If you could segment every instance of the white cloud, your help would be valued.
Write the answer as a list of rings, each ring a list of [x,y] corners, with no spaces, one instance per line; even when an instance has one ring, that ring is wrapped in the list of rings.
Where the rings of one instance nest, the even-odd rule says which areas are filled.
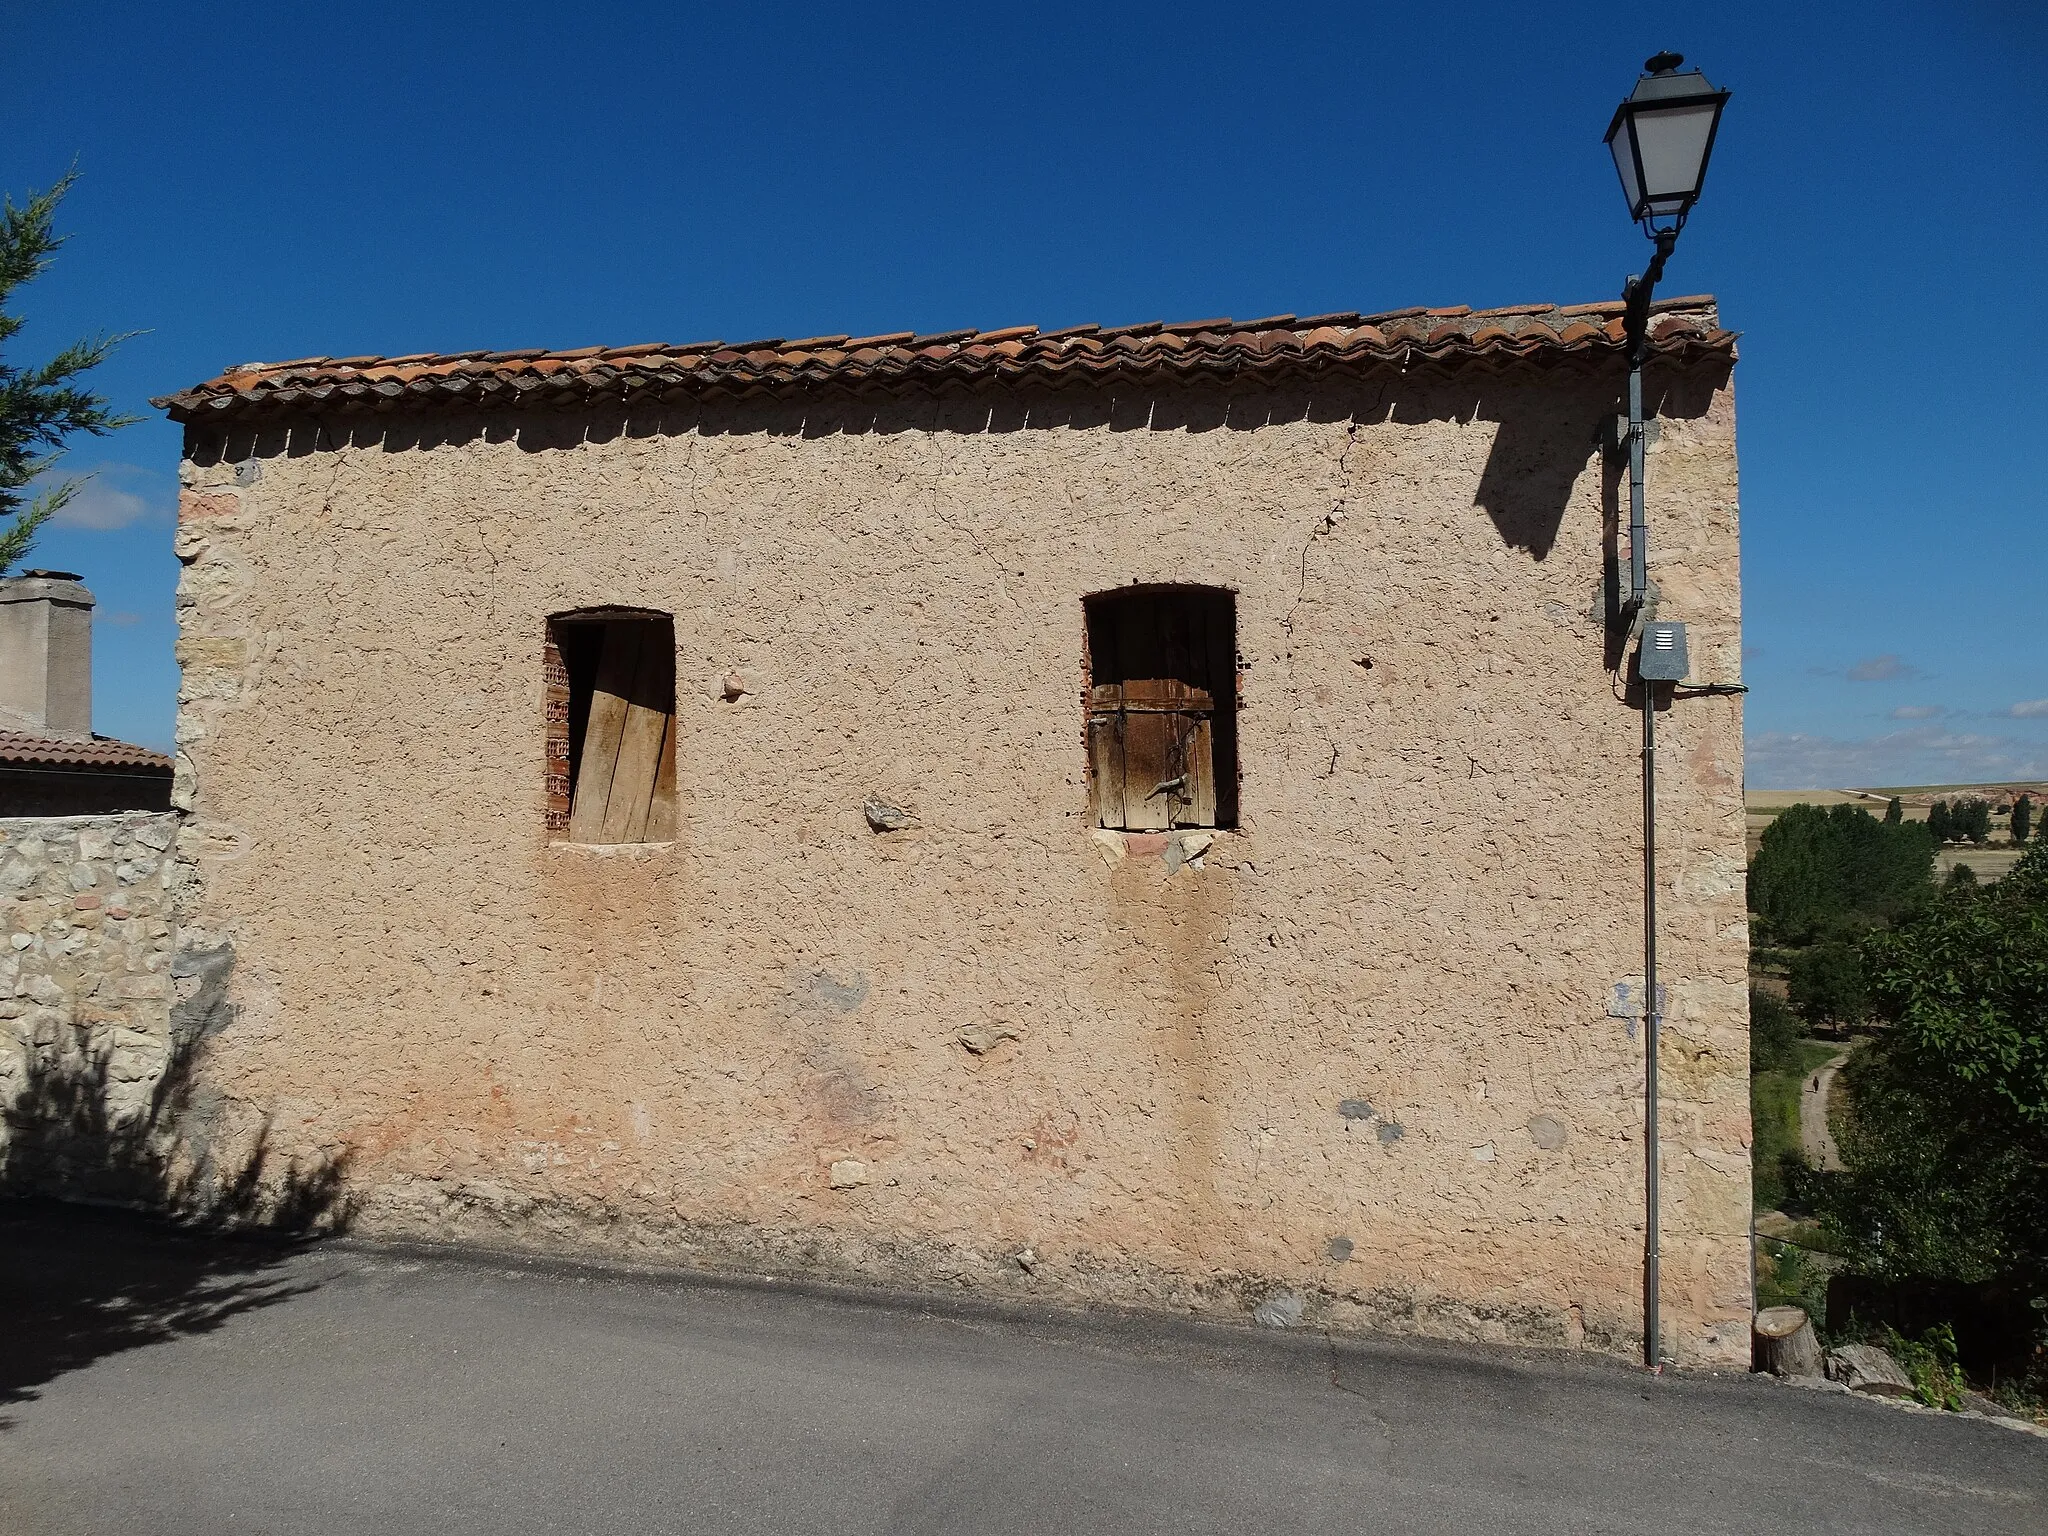
[[[37,493],[74,478],[81,482],[75,495],[52,519],[53,526],[93,531],[113,531],[144,522],[167,520],[173,515],[174,499],[168,476],[135,464],[111,462],[76,471],[63,464],[37,479],[30,488]]]
[[[2048,778],[2048,741],[1954,731],[1938,726],[1923,726],[1863,739],[1836,738],[1770,731],[1752,736],[1746,745],[1746,779],[1753,789],[1780,789],[1995,782]]]
[[[1895,653],[1884,653],[1858,662],[1849,667],[1846,673],[1848,680],[1862,682],[1903,680],[1919,675],[1917,668],[1903,661]]]
[[[1890,712],[1890,718],[1898,720],[1924,720],[1941,718],[1949,712],[1944,707],[1936,705],[1899,706]]]
[[[2017,702],[2010,709],[2010,716],[2017,718],[2048,718],[2048,698]]]

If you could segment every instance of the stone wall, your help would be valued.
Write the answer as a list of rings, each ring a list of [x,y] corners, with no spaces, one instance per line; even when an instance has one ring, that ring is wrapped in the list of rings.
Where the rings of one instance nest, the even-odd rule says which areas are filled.
[[[0,1188],[105,1194],[123,1156],[114,1147],[140,1136],[176,1048],[173,1020],[179,906],[195,867],[178,853],[179,817],[169,813],[134,812],[104,816],[0,818],[0,1013],[9,1033],[0,1046],[0,1103],[7,1105]]]
[[[364,1231],[542,1245],[673,1261],[1632,1351],[1640,1324],[1643,1167],[1638,733],[1608,615],[1621,481],[1594,446],[1619,401],[1620,368],[990,398],[654,403],[642,409],[296,417],[231,435],[194,427],[182,473],[179,789],[213,954],[232,944],[231,1020],[205,1056],[213,1142],[343,1169]],[[1662,720],[1665,1319],[1683,1361],[1748,1359],[1748,1144],[1740,701],[1686,698]],[[1236,592],[1242,821],[1207,844],[1091,835],[1085,747],[1083,596],[1133,582],[1223,585]],[[606,604],[673,614],[679,687],[676,839],[615,849],[571,845],[547,830],[546,616]],[[1689,620],[1698,680],[1741,678],[1734,403],[1725,369],[1651,370],[1653,571],[1667,616]],[[879,828],[862,811],[874,799],[904,813]]]
[[[126,812],[102,816],[0,818],[0,1020],[0,1195],[40,1195],[135,1205],[187,1220],[307,1230],[345,1225],[350,1206],[334,1159],[272,1156],[263,1115],[242,1116],[204,1079],[209,1047],[236,1017],[229,990],[235,959],[232,945],[197,919],[200,836],[176,813]]]

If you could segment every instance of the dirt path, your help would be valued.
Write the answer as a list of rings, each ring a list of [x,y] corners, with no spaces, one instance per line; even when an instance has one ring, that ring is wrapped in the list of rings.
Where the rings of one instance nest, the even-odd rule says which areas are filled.
[[[1837,1054],[1808,1077],[1801,1088],[1800,1120],[1803,1155],[1809,1166],[1825,1171],[1839,1170],[1845,1167],[1829,1126],[1828,1098],[1836,1073],[1848,1059],[1848,1051]]]

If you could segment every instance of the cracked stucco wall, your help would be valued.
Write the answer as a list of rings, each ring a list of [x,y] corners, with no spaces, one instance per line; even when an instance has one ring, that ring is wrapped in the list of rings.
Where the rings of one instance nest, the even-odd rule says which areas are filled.
[[[1171,393],[687,404],[621,412],[301,418],[230,436],[191,431],[181,516],[179,803],[190,810],[209,942],[233,943],[232,1018],[205,1055],[227,1126],[264,1124],[282,1153],[345,1159],[365,1230],[563,1247],[669,1260],[1629,1351],[1640,1327],[1642,1044],[1614,989],[1640,970],[1637,718],[1607,672],[1598,602],[1619,487],[1593,447],[1622,375],[1514,372]],[[1688,698],[1663,717],[1665,1320],[1682,1360],[1748,1361],[1746,1006],[1740,701]],[[1237,591],[1243,825],[1198,851],[1090,836],[1080,689],[1084,594],[1134,581],[1221,584]],[[547,613],[602,603],[672,612],[678,641],[680,834],[674,844],[605,850],[550,844],[543,830],[542,639]],[[1689,620],[1698,680],[1739,678],[1736,454],[1726,374],[1651,377],[1665,417],[1650,463],[1652,558],[1666,616]],[[862,808],[872,798],[907,812],[902,829],[876,832]]]

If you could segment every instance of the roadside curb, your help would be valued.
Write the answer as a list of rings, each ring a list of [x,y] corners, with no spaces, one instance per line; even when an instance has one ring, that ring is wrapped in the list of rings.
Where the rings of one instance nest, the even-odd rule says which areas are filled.
[[[2010,1416],[1992,1415],[1969,1409],[1953,1410],[1931,1407],[1915,1401],[1872,1393],[1857,1393],[1844,1384],[1822,1378],[1781,1378],[1757,1372],[1782,1386],[1810,1392],[1838,1395],[1916,1414],[1947,1419],[1980,1421],[2048,1441],[2048,1427]]]

